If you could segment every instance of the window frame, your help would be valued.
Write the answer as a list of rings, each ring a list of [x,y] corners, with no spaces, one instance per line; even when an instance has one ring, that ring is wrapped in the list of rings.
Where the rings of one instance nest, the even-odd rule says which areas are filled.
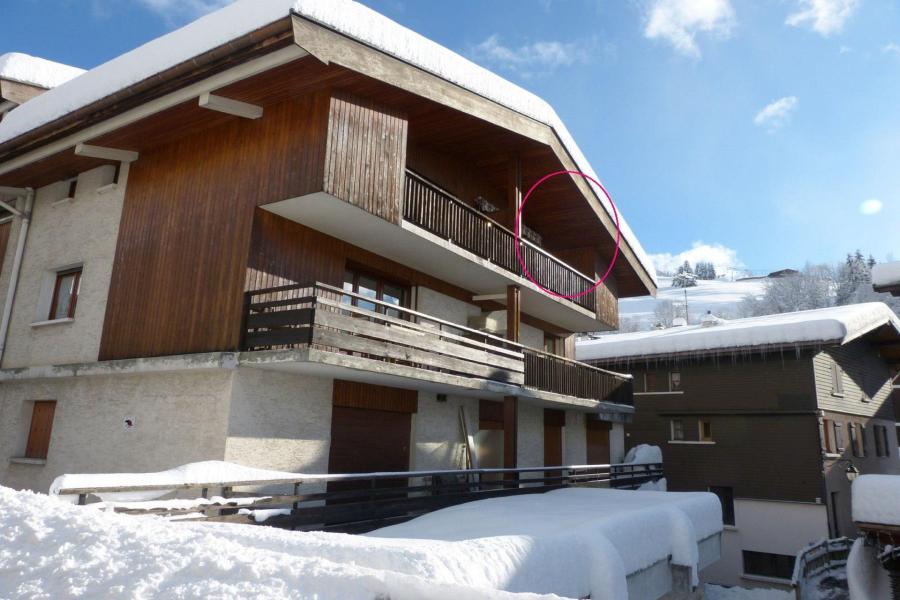
[[[698,419],[698,441],[703,442],[714,442],[711,420],[707,418]],[[707,437],[704,433],[704,424],[708,425],[709,434]]]
[[[670,419],[670,441],[685,441],[684,420],[682,419]],[[676,423],[678,423],[678,428],[680,433],[680,437],[676,437],[675,433],[676,429]]]
[[[791,555],[783,555],[774,553],[762,552],[747,550],[742,550],[742,571],[745,576],[790,581],[792,577],[795,557]],[[768,572],[755,572],[748,569],[748,554],[751,559],[756,558],[758,559],[765,558],[772,561],[772,566],[777,567]],[[775,561],[780,559],[785,564],[776,566]],[[779,572],[778,567],[782,567],[784,570]],[[788,570],[788,563],[790,566]]]
[[[47,321],[52,321],[66,319],[74,319],[77,305],[78,297],[80,293],[80,286],[83,273],[83,266],[76,267],[55,271],[53,287],[50,304],[47,316]],[[62,282],[65,278],[74,274],[74,281],[72,285],[73,290],[69,297],[69,304],[65,316],[55,316],[56,314],[59,302],[59,294]]]
[[[824,446],[823,450],[827,454],[837,454],[833,426],[834,420],[825,418],[822,421],[823,440]]]
[[[852,455],[857,458],[861,457],[858,429],[858,424],[850,421],[847,425],[850,446]]]
[[[723,524],[727,526],[736,527],[736,520],[734,504],[734,496],[733,487],[729,486],[708,486],[708,491],[716,495],[722,504],[722,514]]]
[[[351,280],[351,293],[361,295],[359,291],[359,284],[360,278],[365,277],[374,280],[376,284],[376,295],[372,300],[384,302],[384,288],[386,284],[400,289],[401,293],[400,303],[396,307],[410,309],[411,293],[410,286],[397,280],[389,278],[372,271],[350,265],[347,265],[344,270],[344,279],[342,286],[347,283],[346,279],[348,274],[352,275]],[[359,308],[359,302],[367,301],[353,296],[347,296],[350,300],[349,305]],[[374,313],[385,314],[389,309],[379,304],[375,304]],[[406,319],[408,315],[400,310],[397,315],[387,315],[397,318]]]

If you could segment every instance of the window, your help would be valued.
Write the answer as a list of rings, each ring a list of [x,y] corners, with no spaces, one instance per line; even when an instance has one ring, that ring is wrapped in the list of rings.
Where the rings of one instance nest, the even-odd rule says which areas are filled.
[[[858,424],[858,431],[859,453],[859,457],[866,457],[868,453],[867,441],[866,434],[866,427],[862,424]]]
[[[836,450],[836,453],[840,453],[844,451],[844,447],[842,435],[842,425],[837,422],[833,422],[834,441]]]
[[[724,524],[734,526],[735,524],[735,517],[733,491],[733,487],[711,486],[707,489],[719,498],[722,505],[722,516]]]
[[[860,425],[853,423],[848,423],[848,430],[850,441],[851,450],[854,457],[862,457],[861,442],[858,431]]]
[[[48,320],[54,320],[68,318],[74,318],[77,299],[79,291],[82,268],[78,268],[57,272],[49,311]]]
[[[676,441],[684,440],[684,430],[683,421],[680,419],[673,419],[670,424],[671,430],[671,440]]]
[[[77,186],[77,178],[70,180],[68,187],[66,198],[74,199],[76,194]]]
[[[745,575],[751,575],[789,580],[792,578],[795,559],[793,555],[783,555],[743,550],[743,569]]]
[[[887,434],[887,427],[879,425],[873,425],[873,433],[875,438],[876,456],[881,457],[887,457],[890,453],[890,447]]]
[[[369,298],[387,304],[404,307],[408,305],[409,296],[407,288],[400,284],[388,281],[378,276],[351,269],[345,271],[343,290],[365,297],[360,298],[347,295],[343,296],[341,301],[345,304],[350,304],[366,310],[381,313],[397,318],[402,318],[402,312],[365,300]]]
[[[681,391],[681,379],[680,372],[669,372],[669,391]]]
[[[842,395],[844,390],[843,389],[843,383],[842,370],[838,364],[832,363],[831,365],[832,393],[838,395]]]
[[[829,454],[834,454],[837,452],[837,448],[834,437],[834,427],[833,429],[834,422],[829,419],[823,419],[823,426],[822,428],[824,447],[825,452]]]
[[[40,459],[46,459],[49,447],[56,401],[35,401],[33,405],[32,418],[25,453],[25,458]]]
[[[564,346],[564,339],[544,332],[544,337],[543,348],[545,352],[556,355],[561,356],[565,355]]]
[[[832,537],[837,538],[841,536],[840,527],[839,492],[834,491],[830,493],[830,503],[833,528],[833,533]]]
[[[709,442],[713,441],[711,423],[711,421],[705,419],[701,419],[698,423],[699,439],[701,441]]]

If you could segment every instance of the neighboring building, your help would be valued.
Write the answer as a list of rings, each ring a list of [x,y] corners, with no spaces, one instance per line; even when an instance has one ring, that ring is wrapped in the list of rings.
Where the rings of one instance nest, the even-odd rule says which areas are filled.
[[[849,586],[850,600],[900,600],[900,477],[881,475],[863,475],[853,482],[852,490],[853,506],[853,519],[861,535],[855,541],[847,562],[847,577]]]
[[[900,261],[893,262],[874,264],[871,271],[873,290],[880,293],[890,293],[894,296],[900,296]]]
[[[857,535],[850,511],[849,476],[862,472],[900,474],[891,380],[900,362],[900,321],[884,303],[863,304],[727,321],[708,316],[701,325],[609,336],[579,344],[577,357],[599,366],[624,370],[635,376],[635,418],[628,430],[628,445],[646,443],[662,446],[669,490],[710,490],[721,496],[727,528],[723,535],[722,559],[703,573],[707,581],[730,585],[788,584],[796,551],[821,538]]]
[[[533,466],[619,462],[624,452],[623,424],[632,414],[629,378],[574,361],[574,333],[617,328],[617,298],[653,294],[656,287],[652,265],[623,219],[619,257],[604,285],[577,298],[606,270],[616,244],[616,222],[606,200],[580,177],[557,177],[539,189],[523,217],[521,253],[532,276],[557,295],[546,294],[522,275],[515,251],[515,212],[524,190],[549,171],[591,169],[563,125],[544,101],[358,4],[346,1],[242,0],[13,107],[0,124],[0,198],[15,214],[6,230],[0,289],[5,309],[0,322],[0,484],[44,491],[60,473],[157,471],[212,458],[291,472],[397,471],[465,467],[472,453],[480,466]]]

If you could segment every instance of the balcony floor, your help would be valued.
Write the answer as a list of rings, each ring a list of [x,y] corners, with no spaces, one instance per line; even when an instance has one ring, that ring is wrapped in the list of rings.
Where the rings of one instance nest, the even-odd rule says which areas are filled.
[[[569,331],[580,332],[601,330],[606,326],[597,320],[594,313],[571,302],[545,294],[534,284],[406,221],[400,227],[326,193],[320,192],[261,206],[265,210],[375,253],[480,295],[505,293],[506,286],[513,284],[521,286],[522,311]]]

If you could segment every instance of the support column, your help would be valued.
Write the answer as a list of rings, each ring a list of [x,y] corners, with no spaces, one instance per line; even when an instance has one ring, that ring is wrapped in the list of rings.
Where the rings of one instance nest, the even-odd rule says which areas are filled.
[[[516,215],[522,199],[522,170],[521,161],[518,155],[510,155],[508,162],[507,185],[507,200],[504,212],[505,219],[503,225],[514,231]]]
[[[504,468],[517,468],[517,432],[518,400],[516,396],[505,396],[504,401],[503,419],[504,427]],[[519,342],[520,330],[520,287],[511,284],[507,289],[507,339],[514,342]]]

